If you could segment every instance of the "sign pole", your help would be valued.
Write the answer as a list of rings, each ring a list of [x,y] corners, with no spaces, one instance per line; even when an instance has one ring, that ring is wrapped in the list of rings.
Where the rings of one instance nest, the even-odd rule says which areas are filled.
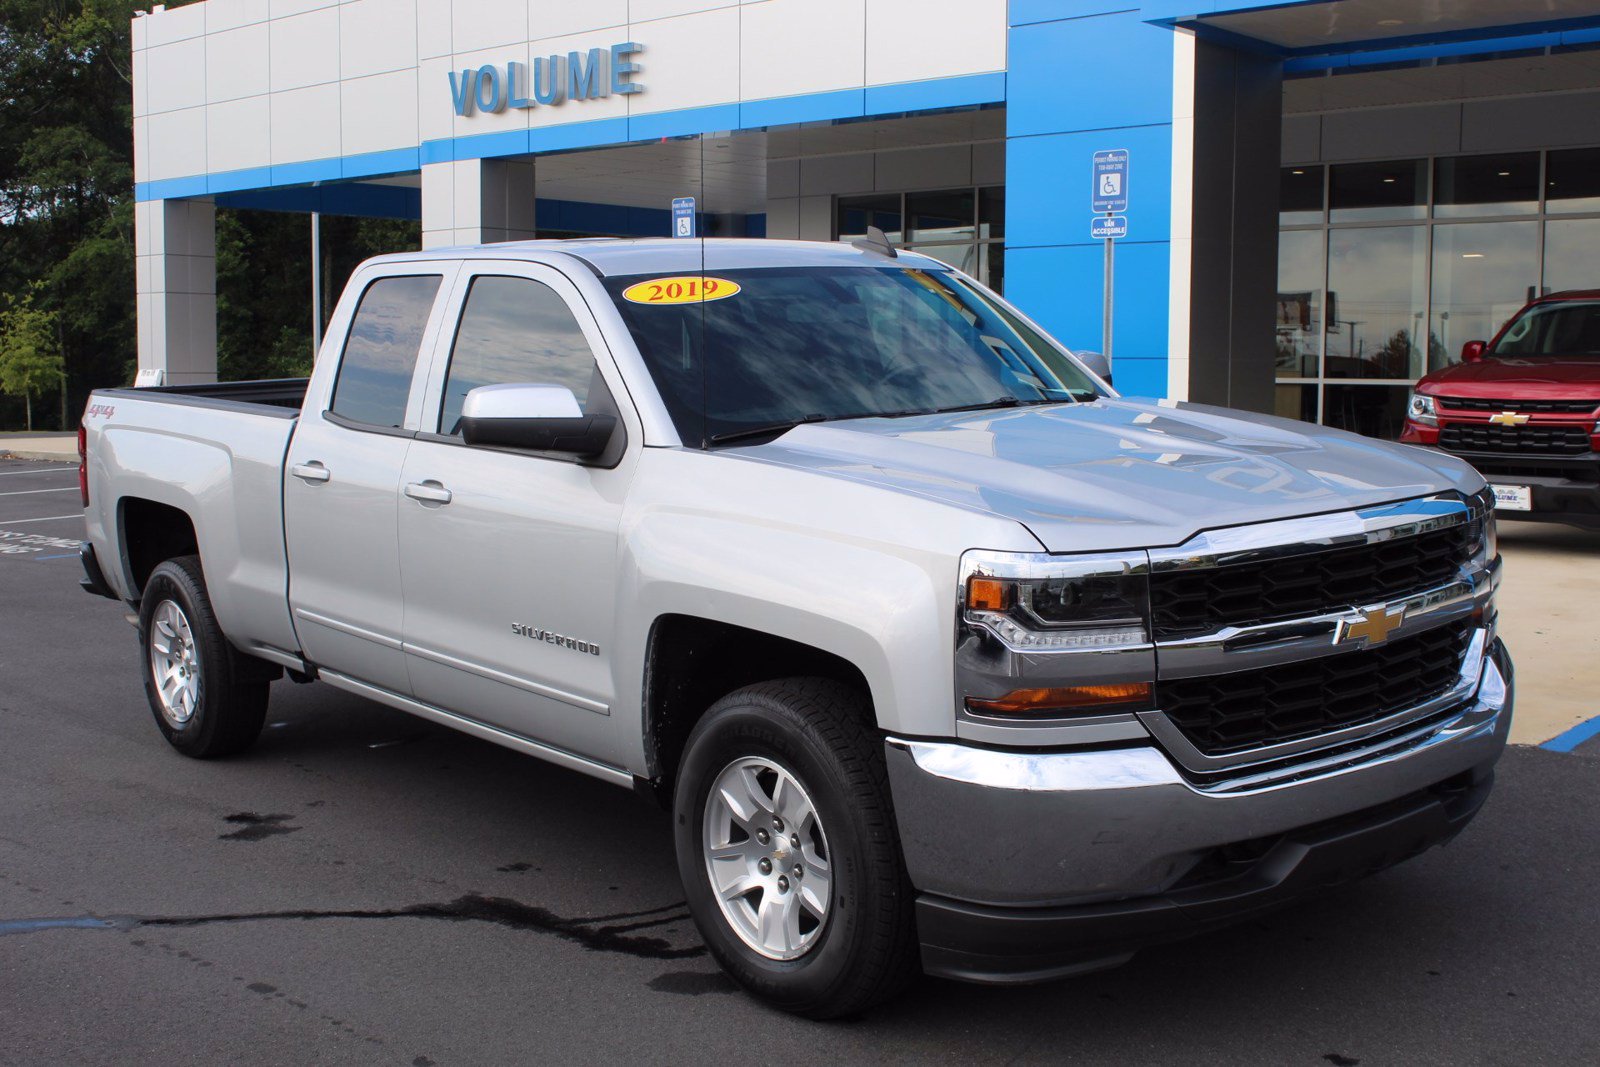
[[[1102,352],[1108,362],[1112,359],[1113,335],[1114,288],[1114,239],[1107,237],[1104,242],[1104,286],[1102,340]]]

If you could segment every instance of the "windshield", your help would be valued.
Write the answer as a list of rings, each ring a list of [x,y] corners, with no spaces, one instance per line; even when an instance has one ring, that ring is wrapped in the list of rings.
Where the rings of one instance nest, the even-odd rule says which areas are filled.
[[[1527,310],[1512,323],[1488,354],[1497,357],[1578,356],[1600,356],[1600,302],[1562,301],[1554,303],[1538,305]]]
[[[795,423],[879,415],[905,415],[951,409],[1089,400],[1099,395],[1091,378],[1055,347],[1015,316],[949,272],[906,267],[831,267],[733,269],[704,275],[615,277],[605,281],[643,356],[684,442],[704,444],[780,431]]]

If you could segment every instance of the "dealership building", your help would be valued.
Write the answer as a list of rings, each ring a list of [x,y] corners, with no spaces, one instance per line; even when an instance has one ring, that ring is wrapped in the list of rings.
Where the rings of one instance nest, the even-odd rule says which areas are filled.
[[[1569,0],[1277,0],[584,0],[207,0],[132,20],[139,364],[176,384],[216,375],[215,212],[244,209],[419,219],[424,248],[558,236],[670,236],[673,201],[691,197],[697,235],[837,240],[880,227],[894,241],[957,266],[1005,294],[1072,348],[1110,351],[1120,390],[1264,410],[1380,435],[1396,434],[1408,384],[1489,334],[1534,293],[1600,284],[1600,3]]]

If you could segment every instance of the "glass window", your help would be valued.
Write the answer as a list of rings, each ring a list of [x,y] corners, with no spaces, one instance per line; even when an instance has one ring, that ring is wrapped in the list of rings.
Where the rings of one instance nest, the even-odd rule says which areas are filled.
[[[1001,187],[987,187],[979,190],[979,237],[984,238],[996,238],[1005,236],[1004,223],[1005,189]]]
[[[379,427],[402,427],[423,334],[442,278],[438,276],[383,277],[371,283],[363,293],[348,334],[330,408],[333,413],[355,421]]]
[[[1493,350],[1495,356],[1544,357],[1600,356],[1600,302],[1572,300],[1536,306],[1517,318],[1498,341]]]
[[[1435,217],[1458,218],[1529,213],[1537,211],[1539,176],[1539,155],[1535,152],[1441,158],[1435,161],[1434,181]]]
[[[1574,150],[1554,151],[1548,152],[1546,180],[1546,205],[1549,212],[1581,212],[1600,211],[1600,147]]]
[[[1600,288],[1600,219],[1560,219],[1546,222],[1543,285],[1546,292],[1556,292],[1568,289]]]
[[[975,236],[975,192],[971,188],[962,190],[907,194],[906,199],[906,212],[909,219],[912,239],[920,241],[971,239]]]
[[[897,195],[875,195],[854,197],[839,197],[837,203],[838,232],[841,239],[864,236],[869,226],[875,226],[884,231],[891,242],[898,242],[902,236],[901,198]]]
[[[1323,202],[1325,169],[1321,166],[1284,167],[1280,173],[1280,225],[1288,226],[1321,223],[1323,216]]]
[[[570,388],[583,408],[596,370],[593,352],[566,302],[546,284],[527,278],[484,276],[473,279],[453,344],[444,390],[439,426],[441,433],[456,434],[465,396],[471,389],[485,385],[513,383],[555,384]]]
[[[1323,232],[1319,230],[1287,231],[1280,236],[1279,250],[1276,336],[1277,340],[1276,375],[1281,378],[1317,377],[1322,320]]]
[[[1327,378],[1412,378],[1420,376],[1423,360],[1412,350],[1426,311],[1426,228],[1421,226],[1341,229],[1329,230],[1325,372]]]
[[[1463,344],[1472,340],[1487,340],[1532,297],[1538,274],[1536,221],[1448,225],[1435,226],[1434,239],[1428,367],[1436,369],[1457,361]]]
[[[719,272],[740,287],[733,295],[701,303],[640,304],[621,295],[642,277],[607,278],[606,284],[636,341],[667,408],[685,441],[705,439],[799,421],[917,413],[956,407],[1063,402],[1097,395],[1092,382],[1057,349],[950,272],[900,267],[773,267]]]
[[[1425,210],[1427,161],[1419,159],[1388,162],[1339,165],[1330,168],[1330,217],[1333,222],[1421,219]]]
[[[1323,420],[1326,425],[1372,437],[1393,440],[1398,438],[1403,428],[1410,387],[1361,384],[1329,384],[1325,388]]]
[[[1274,414],[1280,417],[1310,422],[1317,422],[1317,384],[1285,384],[1281,383],[1275,386],[1275,403]]]

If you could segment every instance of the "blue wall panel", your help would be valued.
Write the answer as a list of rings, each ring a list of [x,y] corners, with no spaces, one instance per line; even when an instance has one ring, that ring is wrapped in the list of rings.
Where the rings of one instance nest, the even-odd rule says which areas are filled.
[[[1126,149],[1129,153],[1129,241],[1166,240],[1170,235],[1171,199],[1171,126],[1163,125],[1013,138],[1007,141],[1007,217],[1008,248],[1088,242],[1092,214],[1090,201],[1092,157],[1097,150]]]
[[[1013,27],[1008,35],[1008,130],[1012,137],[1080,129],[1100,129],[1171,122],[1173,31],[1146,23],[1137,10],[1118,13]]]
[[[1102,346],[1104,253],[1101,243],[1007,250],[1005,294],[1069,348],[1099,350]],[[1118,243],[1115,254],[1115,297],[1113,331],[1114,372],[1121,388],[1123,363],[1133,360],[1160,362],[1159,376],[1164,395],[1168,336],[1168,290],[1170,274],[1170,245],[1165,241],[1152,243]]]

